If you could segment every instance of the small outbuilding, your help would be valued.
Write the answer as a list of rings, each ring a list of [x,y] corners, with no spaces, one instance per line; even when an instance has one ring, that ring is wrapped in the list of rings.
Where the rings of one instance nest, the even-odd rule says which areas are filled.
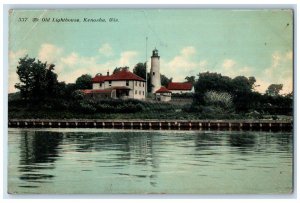
[[[155,92],[155,96],[156,100],[161,101],[162,101],[166,102],[171,100],[171,96],[172,92],[165,87],[163,86]]]

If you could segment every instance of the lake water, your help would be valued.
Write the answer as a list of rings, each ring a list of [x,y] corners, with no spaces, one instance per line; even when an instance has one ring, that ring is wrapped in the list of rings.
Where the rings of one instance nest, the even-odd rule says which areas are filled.
[[[8,128],[8,187],[9,193],[52,194],[108,194],[123,193],[147,194],[151,193],[184,194],[274,194],[291,193],[293,186],[293,137],[291,132],[279,132],[207,131],[139,131],[96,129],[20,129]]]

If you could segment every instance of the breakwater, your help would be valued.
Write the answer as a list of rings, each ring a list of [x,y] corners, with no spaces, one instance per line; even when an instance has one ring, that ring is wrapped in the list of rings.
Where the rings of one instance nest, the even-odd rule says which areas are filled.
[[[8,127],[25,128],[95,128],[128,129],[142,129],[149,130],[147,129],[160,130],[160,129],[167,130],[235,130],[278,130],[291,131],[293,128],[293,121],[262,120],[156,120],[152,119],[146,120],[131,119],[117,120],[86,119],[18,119],[8,119]]]

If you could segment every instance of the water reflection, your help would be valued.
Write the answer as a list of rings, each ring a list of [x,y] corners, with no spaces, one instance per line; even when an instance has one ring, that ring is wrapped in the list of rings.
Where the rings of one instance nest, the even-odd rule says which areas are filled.
[[[21,139],[10,138],[10,142],[18,140],[20,148],[20,159],[18,167],[18,174],[12,174],[20,180],[9,180],[15,181],[19,188],[26,190],[37,191],[39,187],[55,183],[55,187],[61,187],[61,192],[65,191],[64,184],[73,181],[76,187],[82,187],[81,192],[91,192],[94,188],[101,187],[108,181],[110,191],[117,184],[122,185],[125,189],[121,190],[126,192],[126,186],[136,189],[136,185],[148,192],[163,192],[166,187],[174,189],[169,191],[177,191],[177,188],[185,187],[194,188],[196,192],[201,192],[208,188],[214,188],[225,184],[230,185],[233,177],[241,175],[240,178],[247,176],[249,168],[253,171],[262,169],[254,176],[259,176],[258,180],[268,176],[264,171],[276,170],[277,166],[283,167],[282,163],[287,163],[286,168],[291,166],[290,160],[292,152],[292,133],[228,132],[218,132],[200,131],[178,132],[174,133],[166,131],[155,132],[139,131],[88,131],[84,132],[74,131],[57,132],[24,130],[20,132]],[[280,170],[280,174],[288,174],[290,168]],[[267,179],[262,183],[267,184]],[[190,188],[190,192],[195,191]]]
[[[235,147],[242,153],[246,153],[250,151],[255,147],[256,143],[256,134],[252,133],[247,133],[243,132],[245,133],[235,133],[229,134],[228,141],[230,145],[230,146]]]
[[[220,136],[217,134],[204,132],[200,132],[198,133],[197,133],[195,137],[194,136],[196,150],[207,150],[211,148],[212,147],[216,146],[220,146],[222,141],[222,136]]]
[[[44,170],[53,170],[55,166],[54,163],[59,156],[58,153],[58,146],[62,139],[62,133],[56,132],[30,132],[26,131],[21,135],[20,152],[20,163],[19,170],[21,174],[19,178],[28,182],[43,182],[54,177],[54,175],[48,174],[43,173]],[[20,187],[29,187],[23,185]]]
[[[144,167],[143,173],[136,174],[132,171],[128,173],[118,172],[114,173],[120,176],[131,176],[141,178],[149,178],[149,183],[154,186],[156,185],[155,177],[157,177],[156,172],[159,165],[158,157],[153,146],[153,140],[156,134],[152,133],[128,132],[103,132],[83,133],[77,132],[79,133],[66,133],[65,136],[64,145],[73,145],[76,152],[84,153],[91,152],[102,152],[108,155],[106,156],[100,156],[93,161],[97,163],[100,168],[107,167],[114,169],[115,168],[120,168],[125,167],[129,165],[140,165]]]
[[[285,152],[284,151],[292,152],[293,150],[293,138],[291,134],[285,133],[281,133],[283,134],[276,134],[270,137],[272,137],[276,139],[277,146],[277,150]]]

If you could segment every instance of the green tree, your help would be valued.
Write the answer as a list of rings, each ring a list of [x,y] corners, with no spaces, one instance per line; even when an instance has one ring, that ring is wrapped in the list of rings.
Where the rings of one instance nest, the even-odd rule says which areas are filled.
[[[78,89],[92,89],[92,76],[88,74],[84,74],[82,75],[76,79],[76,82],[75,82],[77,90]]]
[[[195,84],[195,91],[198,95],[198,96],[202,98],[206,92],[212,90],[220,92],[231,92],[233,88],[232,87],[232,79],[226,76],[222,76],[221,74],[215,73],[206,72],[202,73],[199,73],[199,77],[196,83]]]
[[[285,95],[286,99],[287,98],[293,99],[293,91]]]
[[[53,72],[55,66],[54,64],[50,64],[46,71],[46,95],[47,97],[51,96],[50,97],[58,93],[57,91],[61,90],[61,87],[58,87],[59,84],[58,83],[57,76],[58,75]]]
[[[234,100],[235,108],[237,111],[241,111],[246,112],[257,107],[255,107],[259,101],[259,96],[255,93],[253,91],[256,80],[253,76],[248,78],[244,76],[238,76],[233,79],[232,80],[232,90],[231,92],[234,96]]]
[[[55,92],[56,84],[58,83],[57,79],[57,75],[53,72],[54,68],[53,64],[48,65],[47,62],[43,63],[39,60],[36,61],[35,58],[30,58],[27,56],[19,59],[19,64],[17,67],[17,73],[19,77],[20,83],[16,83],[15,87],[20,90],[21,96],[23,99],[30,100],[42,100],[46,97],[53,97]]]
[[[146,64],[144,63],[139,63],[137,64],[136,64],[133,70],[133,73],[143,78],[144,79],[146,79]]]
[[[279,92],[282,90],[283,86],[283,84],[272,84],[270,85],[269,86],[267,90],[266,89],[266,94],[272,96],[279,96]]]
[[[117,67],[114,69],[113,74],[114,74],[121,71],[122,70],[127,69],[125,70],[129,70],[129,67],[127,66],[123,66],[125,67]]]
[[[249,84],[249,86],[250,84],[253,90],[255,88],[256,78],[252,76],[248,78]]]
[[[237,111],[247,112],[256,106],[261,100],[261,94],[253,92],[254,86],[256,81],[255,77],[250,77],[248,78],[244,76],[238,76],[232,79],[232,78],[225,76],[220,75],[222,74],[216,73],[205,72],[198,74],[199,77],[195,84],[195,90],[194,101],[195,105],[200,104],[205,105],[205,101],[204,97],[206,92],[211,91],[222,92],[230,94],[232,97],[235,109]]]
[[[256,79],[253,77],[248,78],[244,76],[238,76],[233,79],[232,80],[233,90],[237,93],[247,92],[251,92],[254,87],[254,83],[256,82]]]
[[[170,82],[172,82],[173,78],[169,78],[166,76],[162,74],[161,75],[161,85],[167,87]]]
[[[150,78],[150,74],[148,71],[147,76],[147,92],[150,93],[152,88],[151,79]]]
[[[195,76],[186,76],[185,79],[186,81],[192,83],[194,85],[196,81]]]

